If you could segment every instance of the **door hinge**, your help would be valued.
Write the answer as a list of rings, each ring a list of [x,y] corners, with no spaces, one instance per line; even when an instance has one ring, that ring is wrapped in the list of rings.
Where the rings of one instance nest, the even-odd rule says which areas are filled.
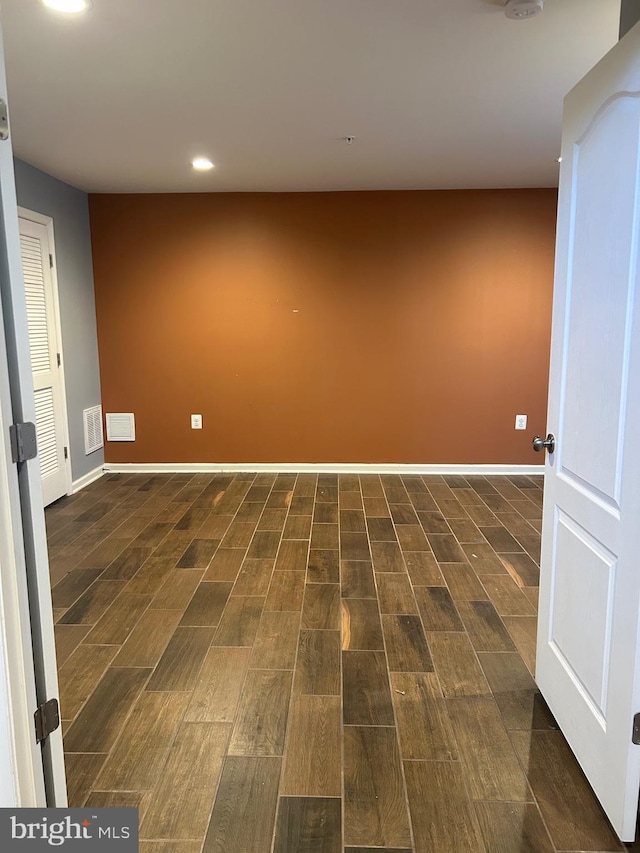
[[[61,354],[59,353],[57,353],[57,366],[60,367],[61,365]]]
[[[67,460],[68,458],[68,447],[65,446],[64,449],[64,459]]]
[[[50,252],[49,256],[50,268],[52,269],[54,265],[53,258],[53,256]]]
[[[632,740],[632,744],[640,745],[640,713],[636,713],[633,719]]]
[[[4,99],[0,98],[0,140],[4,140],[8,139],[9,135],[8,120],[8,112],[7,105]]]
[[[53,732],[59,727],[60,723],[59,709],[58,700],[54,698],[50,700],[38,707],[34,714],[36,742],[41,743]]]
[[[9,427],[12,456],[12,462],[19,463],[36,458],[37,454],[36,428],[34,424],[30,422],[13,424]]]

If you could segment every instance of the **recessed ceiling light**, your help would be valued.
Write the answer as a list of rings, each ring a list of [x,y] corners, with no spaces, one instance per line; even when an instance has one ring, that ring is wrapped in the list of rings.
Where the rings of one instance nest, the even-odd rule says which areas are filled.
[[[42,0],[44,5],[58,12],[70,14],[86,11],[90,6],[90,0]]]
[[[212,161],[205,157],[196,157],[192,162],[192,166],[195,170],[202,171],[206,171],[215,167]]]

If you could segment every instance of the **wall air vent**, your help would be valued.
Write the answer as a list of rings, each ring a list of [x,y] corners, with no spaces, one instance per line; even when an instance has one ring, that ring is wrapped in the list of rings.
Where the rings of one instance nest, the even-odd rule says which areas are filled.
[[[103,447],[104,443],[102,421],[102,408],[100,404],[99,405],[83,410],[85,452],[88,455]]]
[[[135,419],[133,413],[106,413],[107,441],[135,441]]]

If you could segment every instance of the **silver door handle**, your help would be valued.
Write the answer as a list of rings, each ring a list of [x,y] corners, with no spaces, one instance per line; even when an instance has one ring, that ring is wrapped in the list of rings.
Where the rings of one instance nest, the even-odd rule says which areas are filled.
[[[546,439],[544,439],[538,435],[534,437],[532,444],[534,451],[539,452],[545,449],[550,453],[553,453],[555,449],[555,438],[553,434],[549,433]]]

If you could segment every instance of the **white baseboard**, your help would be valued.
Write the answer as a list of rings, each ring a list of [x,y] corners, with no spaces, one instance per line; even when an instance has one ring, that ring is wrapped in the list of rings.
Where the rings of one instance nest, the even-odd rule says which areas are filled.
[[[345,463],[188,463],[105,463],[104,471],[115,473],[218,473],[261,472],[276,473],[328,473],[363,474],[478,475],[543,475],[545,465],[462,464],[401,464],[383,463],[379,464]]]
[[[105,471],[105,467],[101,465],[76,480],[72,481],[71,494],[75,494],[104,475]]]

